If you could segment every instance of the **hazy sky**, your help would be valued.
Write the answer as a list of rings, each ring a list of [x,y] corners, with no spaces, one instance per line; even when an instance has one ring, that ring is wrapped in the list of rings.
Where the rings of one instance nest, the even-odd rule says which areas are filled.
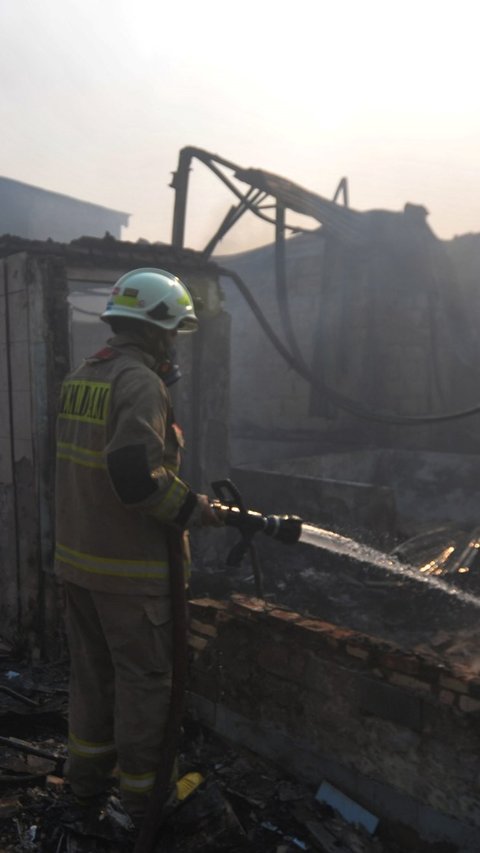
[[[245,167],[254,166],[277,173],[330,198],[342,176],[349,177],[351,207],[399,210],[408,201],[425,205],[430,211],[429,223],[438,236],[446,238],[469,231],[480,232],[480,131],[477,3],[464,0],[334,0],[246,1],[236,4],[211,0],[0,0],[0,174],[133,214],[124,238],[170,241],[174,194],[168,185],[181,148],[187,145],[203,148]],[[220,190],[218,181],[198,163],[192,177],[186,244],[199,249],[206,243],[231,200]],[[220,247],[222,253],[268,242],[273,235],[260,221],[252,217]]]

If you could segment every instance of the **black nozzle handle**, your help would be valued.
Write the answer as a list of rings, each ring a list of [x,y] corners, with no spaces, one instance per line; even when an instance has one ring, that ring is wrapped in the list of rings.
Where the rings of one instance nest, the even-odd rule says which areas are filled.
[[[246,513],[246,509],[240,492],[233,482],[229,479],[216,481],[211,483],[212,488],[217,499],[223,504],[238,507],[241,513]]]

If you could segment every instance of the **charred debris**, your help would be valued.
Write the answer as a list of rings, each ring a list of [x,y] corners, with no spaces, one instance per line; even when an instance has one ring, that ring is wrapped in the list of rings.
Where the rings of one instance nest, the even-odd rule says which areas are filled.
[[[198,774],[201,784],[172,811],[165,823],[157,850],[181,853],[220,851],[232,853],[295,853],[300,850],[324,853],[400,853],[403,849],[393,837],[392,829],[382,826],[374,837],[364,809],[344,816],[322,794],[302,784],[248,750],[237,747],[217,736],[189,714],[185,719],[179,758],[179,774]],[[0,850],[4,853],[63,853],[121,853],[133,850],[136,830],[120,804],[115,777],[108,796],[87,812],[78,806],[64,779],[67,726],[68,661],[34,666],[23,664],[10,656],[12,650],[3,644],[0,668]]]
[[[477,401],[478,346],[472,333],[477,241],[470,234],[467,271],[458,239],[448,248],[428,228],[425,208],[409,204],[399,213],[351,210],[345,178],[331,201],[261,169],[246,169],[195,147],[183,149],[172,183],[176,196],[171,246],[84,237],[69,244],[0,237],[0,341],[7,353],[0,453],[0,561],[5,568],[0,655],[0,852],[109,853],[133,849],[132,828],[120,805],[114,778],[110,796],[92,815],[79,815],[63,776],[66,751],[68,668],[62,631],[62,606],[51,571],[53,429],[56,393],[68,366],[104,341],[95,319],[106,292],[119,273],[142,265],[176,269],[188,281],[202,314],[202,334],[181,353],[184,380],[175,405],[187,436],[186,480],[206,492],[212,479],[231,472],[252,508],[263,513],[292,513],[358,543],[351,554],[300,544],[288,552],[273,541],[259,546],[257,569],[247,556],[238,566],[225,565],[233,535],[193,542],[195,562],[191,591],[201,615],[240,592],[246,600],[241,624],[219,610],[218,625],[198,618],[191,642],[193,693],[203,684],[202,708],[215,711],[211,721],[190,701],[180,747],[180,773],[199,772],[205,780],[168,818],[160,850],[353,853],[453,853],[463,849],[455,834],[459,824],[471,831],[480,824],[475,795],[479,774],[465,744],[475,744],[479,709],[477,605],[455,594],[479,595],[478,463],[480,424]],[[251,733],[284,726],[289,735],[294,715],[321,731],[323,704],[335,710],[323,722],[334,730],[338,690],[345,692],[363,751],[354,757],[354,734],[336,777],[354,779],[357,786],[331,785],[325,772],[307,783],[278,763],[223,735],[217,723],[222,713],[230,724],[243,700],[242,722]],[[200,160],[236,195],[236,202],[201,253],[184,248],[189,171],[194,159]],[[223,236],[248,212],[270,222],[276,231],[274,245],[228,258],[212,258]],[[256,709],[254,665],[240,660],[229,709],[226,705],[223,634],[258,655],[263,699]],[[441,736],[457,727],[461,771],[436,763]],[[375,795],[360,796],[378,770],[378,785],[401,793],[375,824]],[[300,700],[295,704],[301,678],[294,665],[289,683],[282,655],[294,650],[303,629],[300,659],[308,662]],[[424,805],[440,824],[437,840],[422,841],[422,818],[413,826]],[[372,557],[371,547],[417,573],[402,574]],[[413,762],[423,749],[425,764],[433,757],[428,783]],[[288,224],[289,213],[311,217],[314,229]],[[380,771],[379,753],[391,748],[397,763]],[[269,690],[278,697],[278,720],[268,718]],[[317,672],[319,688],[306,715],[307,691]],[[441,772],[455,777],[451,787],[431,782]],[[263,602],[258,604],[258,565],[261,569]],[[274,615],[272,648],[267,647]],[[425,745],[433,730],[437,742]]]

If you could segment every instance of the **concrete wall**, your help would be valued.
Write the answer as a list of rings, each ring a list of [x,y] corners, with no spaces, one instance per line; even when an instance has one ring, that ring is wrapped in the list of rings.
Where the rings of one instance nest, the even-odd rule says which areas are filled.
[[[417,526],[444,523],[458,524],[461,529],[477,525],[480,514],[480,495],[478,487],[480,476],[480,456],[475,454],[422,452],[394,449],[331,453],[276,461],[275,469],[286,477],[291,476],[301,483],[315,480],[319,495],[323,482],[327,490],[329,481],[336,481],[337,492],[348,494],[348,486],[344,483],[348,476],[355,482],[354,488],[358,501],[358,517],[360,521],[364,512],[368,513],[368,505],[363,507],[362,484],[371,484],[372,489],[378,488],[376,503],[380,503],[383,490],[388,487],[395,509],[395,523],[398,529],[415,530]],[[371,530],[375,528],[373,512]]]
[[[288,367],[269,341],[232,280],[224,277],[225,304],[232,317],[232,393],[231,400],[232,464],[263,460],[266,454],[282,454],[285,441],[293,441],[297,431],[299,443],[308,440],[308,431],[315,432],[314,439],[318,441],[318,433],[324,429],[324,420],[311,414],[311,390],[309,384]],[[315,331],[313,320],[320,310],[321,291],[318,285],[318,266],[323,253],[323,240],[313,237],[307,240],[303,237],[287,242],[288,274],[290,301],[294,326],[301,343],[301,348],[307,362],[313,358]],[[271,324],[283,340],[280,317],[274,289],[274,251],[272,245],[247,253],[223,259],[225,267],[234,269],[243,278]],[[251,437],[251,444],[243,445]]]
[[[46,633],[54,634],[57,618],[54,583],[48,576],[52,562],[54,439],[55,408],[60,379],[68,363],[64,266],[54,258],[33,259],[21,253],[0,262],[1,285],[0,300],[0,340],[2,359],[0,394],[0,521],[1,526],[0,553],[3,586],[0,607],[2,634],[11,640],[28,644],[32,653],[40,653]]]
[[[296,460],[288,460],[281,471],[256,470],[248,468],[233,468],[230,475],[242,494],[246,505],[265,514],[297,514],[304,520],[355,538],[362,542],[371,542],[386,549],[393,546],[397,522],[394,492],[386,486],[372,485],[367,482],[349,482],[338,476],[329,478],[316,471],[314,465],[296,464]],[[307,459],[299,462],[309,463]]]
[[[471,277],[464,287],[458,279],[463,274],[459,265],[452,264],[442,241],[437,240],[425,224],[411,224],[405,215],[376,210],[364,215],[371,218],[369,243],[357,250],[322,232],[290,238],[286,243],[288,299],[293,325],[302,356],[321,383],[377,411],[405,415],[444,414],[479,404],[478,299]],[[234,464],[259,463],[296,455],[346,448],[392,448],[465,453],[480,453],[480,416],[436,424],[405,427],[357,418],[337,408],[285,363],[265,335],[234,283],[225,278],[226,305],[232,316],[232,451]],[[274,246],[269,246],[222,259],[223,265],[234,269],[242,277],[284,344],[287,340],[282,327],[275,288]]]
[[[317,788],[324,778],[382,819],[398,822],[400,840],[402,827],[412,828],[425,840],[459,844],[463,853],[477,853],[480,828],[479,773],[477,757],[479,749],[480,679],[459,666],[449,664],[432,654],[405,651],[390,643],[294,613],[256,599],[236,595],[229,604],[208,600],[191,601],[191,646],[193,659],[190,686],[192,708],[217,732],[265,756]]]

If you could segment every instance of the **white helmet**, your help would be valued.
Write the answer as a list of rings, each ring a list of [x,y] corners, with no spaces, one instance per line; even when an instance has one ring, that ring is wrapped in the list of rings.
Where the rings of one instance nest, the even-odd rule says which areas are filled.
[[[164,270],[153,268],[140,268],[129,272],[121,277],[116,283],[113,288],[105,310],[101,315],[101,319],[108,323],[109,318],[122,317],[140,320],[167,330],[177,330],[181,332],[193,332],[198,326],[192,298],[187,288],[179,278]]]

